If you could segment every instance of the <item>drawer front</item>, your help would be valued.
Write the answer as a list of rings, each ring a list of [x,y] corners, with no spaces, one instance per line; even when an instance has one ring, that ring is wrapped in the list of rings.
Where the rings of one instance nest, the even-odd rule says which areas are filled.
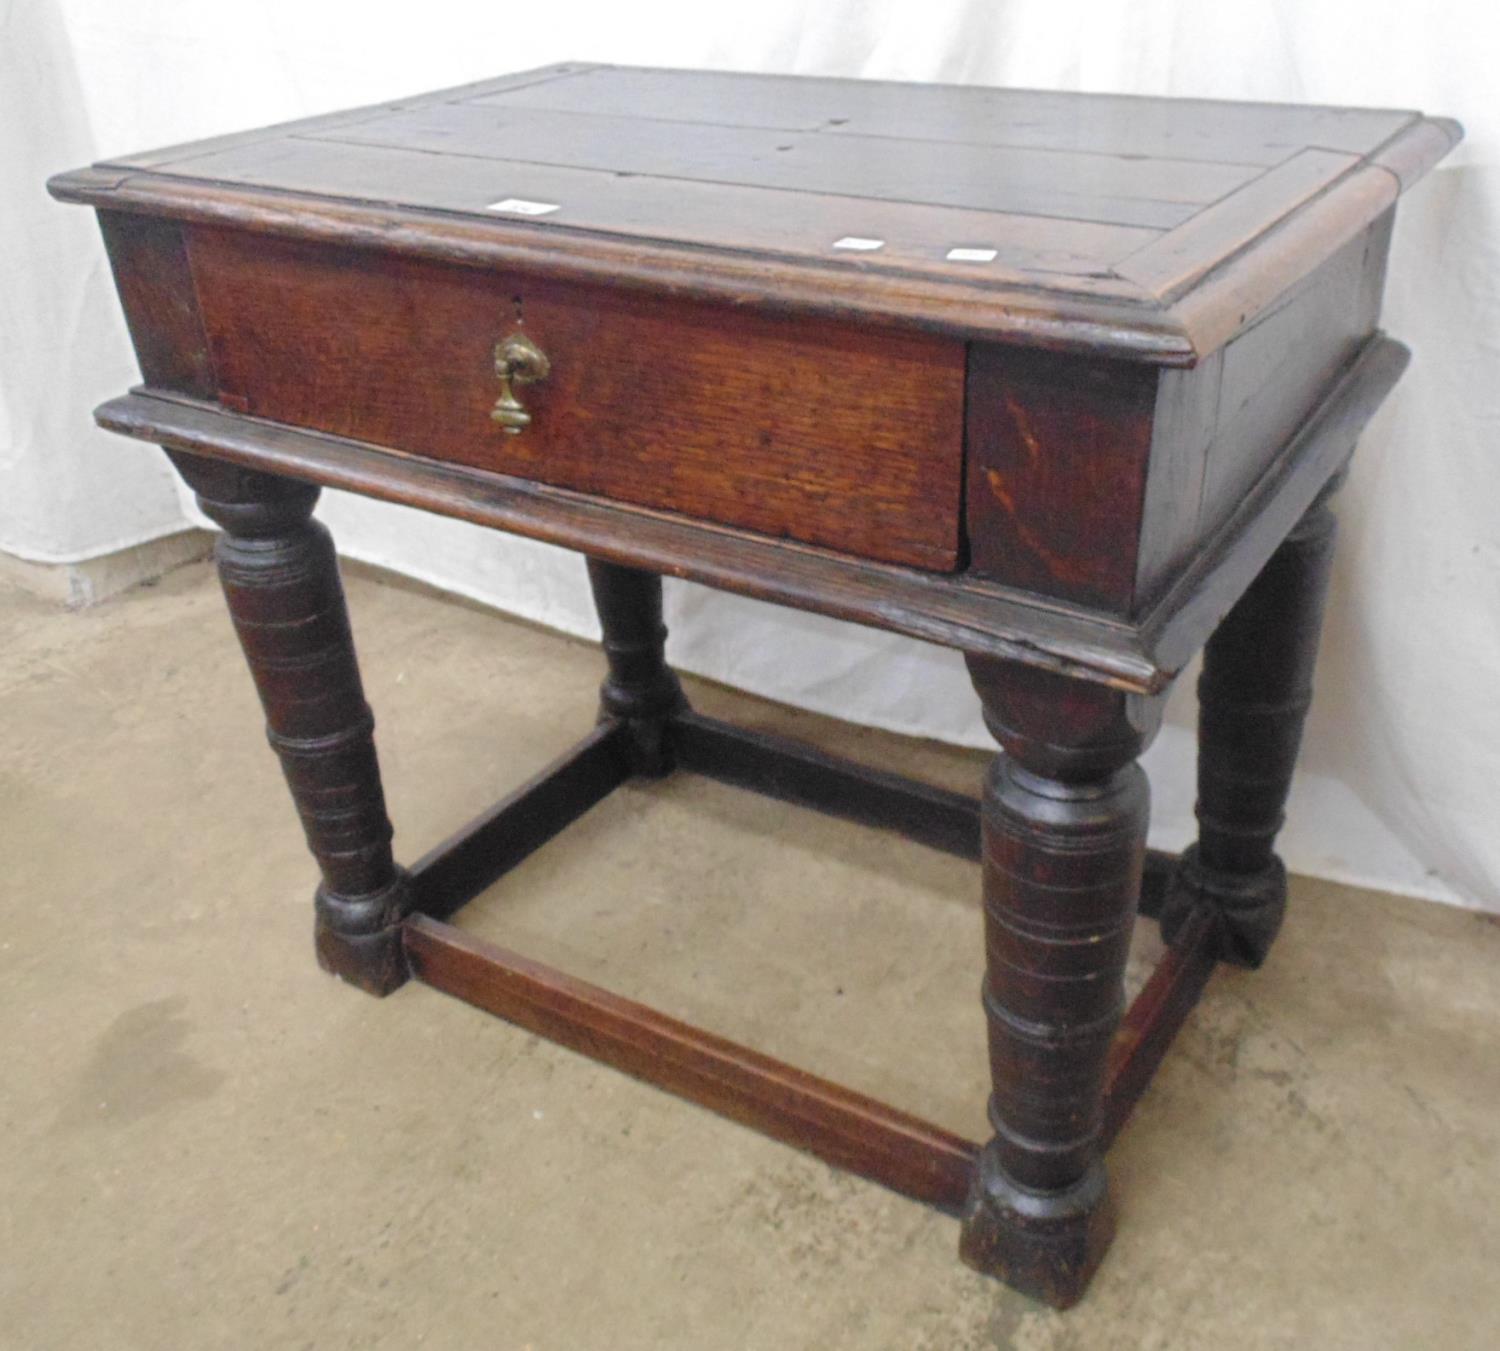
[[[959,553],[965,352],[962,342],[925,335],[751,313],[623,291],[207,228],[190,232],[189,253],[222,403],[240,412],[400,450],[886,561],[939,571],[956,568]],[[532,421],[516,435],[490,416],[502,391],[495,363],[496,344],[518,330],[517,322],[551,364],[545,380],[512,386]]]

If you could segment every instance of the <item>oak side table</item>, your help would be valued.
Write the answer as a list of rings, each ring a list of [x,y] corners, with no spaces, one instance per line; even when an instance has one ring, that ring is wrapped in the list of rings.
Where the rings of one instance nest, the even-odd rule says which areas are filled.
[[[1273,850],[1307,705],[1335,525],[1327,504],[1357,437],[1408,359],[1377,327],[1395,203],[1460,137],[1456,123],[1408,112],[1117,97],[565,64],[359,110],[107,162],[51,180],[56,197],[96,208],[145,383],[96,411],[102,426],[162,445],[216,523],[222,585],[322,880],[315,895],[316,951],[324,968],[380,996],[413,977],[921,1200],[961,1212],[963,1259],[1058,1307],[1078,1300],[1112,1233],[1102,1156],[1218,962],[1261,963],[1283,916],[1286,875]],[[692,771],[901,833],[982,863],[993,1137],[982,1146],[473,937],[444,921],[629,776]],[[406,870],[397,863],[331,540],[310,513],[325,484],[545,540],[585,553],[609,665],[598,722],[576,748]],[[1001,753],[976,801],[695,714],[663,658],[663,573],[961,649]],[[1147,785],[1135,759],[1154,734],[1172,678],[1202,648],[1199,841],[1178,859],[1146,853]],[[1168,953],[1127,1012],[1121,976],[1136,908],[1160,917]]]

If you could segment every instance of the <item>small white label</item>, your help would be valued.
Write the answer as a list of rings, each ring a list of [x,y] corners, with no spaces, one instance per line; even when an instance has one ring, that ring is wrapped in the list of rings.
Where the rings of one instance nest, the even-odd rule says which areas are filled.
[[[560,209],[559,204],[513,198],[507,198],[487,205],[486,209],[490,211],[527,216],[538,216],[545,215]]]
[[[949,249],[945,258],[950,261],[973,262],[993,262],[997,256],[997,250],[990,248],[957,247]]]
[[[847,236],[834,241],[832,247],[836,249],[856,251],[875,251],[884,247],[885,241],[880,239]]]

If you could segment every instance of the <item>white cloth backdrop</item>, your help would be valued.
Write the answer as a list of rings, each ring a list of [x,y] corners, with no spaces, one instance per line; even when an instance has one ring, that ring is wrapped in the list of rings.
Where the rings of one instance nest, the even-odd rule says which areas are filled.
[[[0,287],[0,471],[0,549],[38,558],[87,557],[180,525],[187,508],[168,498],[155,452],[110,442],[87,426],[88,408],[135,377],[98,243],[84,212],[42,198],[43,174],[85,161],[569,59],[1212,97],[1413,107],[1461,118],[1469,141],[1401,206],[1385,323],[1417,352],[1413,368],[1366,437],[1342,505],[1343,537],[1315,708],[1283,850],[1294,869],[1500,910],[1500,467],[1500,228],[1500,101],[1493,95],[1500,20],[1487,0],[1284,0],[1221,6],[1182,0],[924,0],[726,5],[645,0],[560,0],[542,7],[467,0],[232,0],[0,0]],[[682,668],[841,717],[974,745],[988,745],[960,660],[951,652],[670,583],[671,656]],[[344,550],[573,633],[596,634],[579,561],[569,553],[333,494],[323,510]],[[1155,791],[1154,840],[1176,848],[1192,835],[1192,681],[1185,680],[1148,764]]]

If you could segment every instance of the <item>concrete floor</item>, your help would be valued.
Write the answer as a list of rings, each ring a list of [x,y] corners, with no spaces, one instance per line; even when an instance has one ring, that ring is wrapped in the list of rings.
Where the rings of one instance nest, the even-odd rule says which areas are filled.
[[[378,1002],[320,975],[310,953],[311,871],[208,567],[199,563],[81,614],[0,591],[0,876],[5,877],[0,1016],[7,1033],[0,1101],[0,1343],[9,1348],[500,1348],[537,1351],[1051,1348],[1491,1348],[1500,1343],[1500,1173],[1495,1142],[1500,926],[1478,916],[1298,878],[1282,942],[1261,974],[1219,973],[1109,1162],[1123,1217],[1117,1243],[1084,1305],[1058,1316],[959,1266],[955,1223],[413,984]],[[967,1132],[980,1131],[984,1087],[975,870],[916,846],[708,783],[682,779],[618,793],[464,912],[476,930]],[[358,573],[349,586],[401,853],[408,860],[561,750],[590,722],[600,660],[592,647]],[[960,786],[974,783],[980,758],[802,715],[698,685],[699,706]]]

